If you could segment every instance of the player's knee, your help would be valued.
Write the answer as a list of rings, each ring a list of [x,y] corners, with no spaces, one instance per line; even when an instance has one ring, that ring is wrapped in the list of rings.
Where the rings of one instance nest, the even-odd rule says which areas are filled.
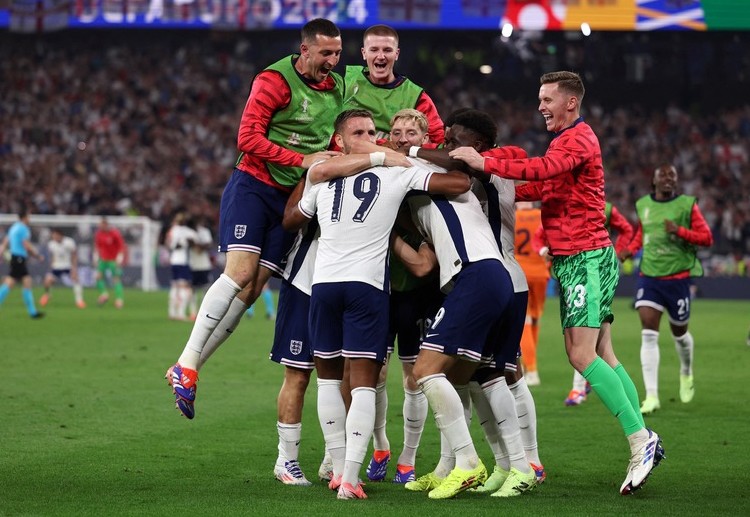
[[[311,371],[287,367],[285,370],[284,385],[289,389],[297,393],[304,393],[308,387],[311,375]]]

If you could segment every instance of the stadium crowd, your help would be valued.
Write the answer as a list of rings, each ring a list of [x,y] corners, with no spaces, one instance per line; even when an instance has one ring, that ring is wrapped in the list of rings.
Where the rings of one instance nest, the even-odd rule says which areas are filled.
[[[0,118],[0,213],[19,213],[22,203],[38,214],[140,214],[167,222],[177,210],[188,207],[193,214],[217,220],[220,195],[237,157],[236,144],[237,127],[252,76],[278,56],[293,50],[285,33],[199,33],[184,31],[122,34],[85,32],[40,37],[3,34],[0,49]],[[424,85],[443,115],[465,105],[489,112],[499,125],[498,143],[518,145],[533,155],[543,154],[549,139],[528,88],[545,68],[583,69],[589,85],[584,116],[600,137],[607,175],[607,196],[631,221],[635,221],[635,200],[649,191],[652,172],[661,163],[673,163],[679,171],[683,193],[697,195],[715,237],[712,255],[727,258],[708,262],[708,274],[748,273],[737,265],[750,256],[750,104],[714,95],[703,105],[693,95],[741,43],[728,36],[711,46],[692,44],[692,61],[683,58],[685,69],[679,86],[659,84],[666,72],[654,65],[654,50],[664,48],[668,42],[618,38],[622,67],[608,59],[599,45],[553,40],[521,39],[506,45],[466,36],[466,42],[432,35],[402,47],[416,49],[400,67]],[[359,63],[359,34],[344,34],[344,63]],[[735,77],[746,82],[750,76],[747,57],[739,56]],[[482,63],[490,63],[494,72],[484,75],[476,71]],[[642,92],[636,103],[622,93],[629,90]],[[710,57],[719,50],[727,55],[718,65]]]

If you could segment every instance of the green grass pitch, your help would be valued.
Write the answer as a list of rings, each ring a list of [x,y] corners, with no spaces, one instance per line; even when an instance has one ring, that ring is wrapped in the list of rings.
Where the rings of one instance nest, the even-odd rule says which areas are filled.
[[[464,493],[454,500],[433,501],[388,482],[367,484],[368,501],[340,501],[320,482],[308,488],[282,486],[271,474],[276,455],[276,399],[283,369],[267,359],[274,326],[259,315],[245,321],[202,371],[195,421],[179,417],[163,375],[182,350],[191,326],[166,319],[166,293],[127,292],[125,309],[94,306],[95,292],[86,292],[91,307],[81,311],[74,307],[70,290],[57,289],[42,321],[28,319],[16,288],[0,310],[0,371],[0,515],[354,515],[500,515],[500,511],[520,515],[735,515],[748,513],[750,470],[748,379],[750,348],[745,343],[750,317],[750,302],[695,300],[690,327],[696,342],[695,362],[696,398],[684,405],[678,399],[678,361],[666,322],[662,321],[660,381],[662,408],[646,421],[663,436],[667,457],[643,490],[627,498],[618,494],[628,460],[628,448],[618,424],[593,394],[581,407],[565,408],[562,401],[570,388],[573,373],[565,358],[555,299],[548,299],[538,354],[542,385],[532,389],[537,407],[540,454],[549,475],[546,483],[529,494],[506,501]],[[616,299],[615,349],[643,395],[639,362],[640,326],[628,299]],[[310,479],[314,479],[324,448],[315,410],[314,380],[306,400],[300,463]],[[395,456],[402,444],[400,369],[394,361],[389,379],[388,433]],[[432,469],[439,456],[438,434],[430,417],[416,465],[420,475]],[[475,421],[472,428],[480,455],[491,469],[492,456]]]

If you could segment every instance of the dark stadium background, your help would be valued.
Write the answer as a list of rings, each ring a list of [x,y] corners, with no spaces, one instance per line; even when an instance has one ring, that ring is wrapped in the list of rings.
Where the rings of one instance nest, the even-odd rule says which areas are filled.
[[[176,211],[185,209],[216,221],[220,196],[234,162],[236,130],[253,75],[279,57],[298,49],[296,29],[224,30],[190,29],[77,29],[24,33],[9,30],[7,23],[0,35],[0,213],[17,213],[23,204],[38,214],[144,215],[167,223]],[[535,106],[539,75],[549,70],[566,69],[581,72],[587,87],[582,113],[600,137],[607,175],[607,197],[633,222],[635,200],[649,191],[651,171],[659,164],[672,161],[679,169],[681,191],[699,196],[701,208],[714,231],[715,245],[703,257],[709,276],[746,275],[750,258],[750,88],[750,33],[740,30],[593,31],[587,38],[578,31],[514,31],[510,38],[502,38],[499,30],[401,30],[401,56],[396,69],[425,87],[444,117],[457,107],[470,106],[490,112],[499,125],[499,143],[521,145],[532,155],[543,154],[549,140]],[[339,66],[362,63],[359,50],[363,28],[343,30],[344,55]],[[720,288],[726,294],[738,291],[736,283]]]

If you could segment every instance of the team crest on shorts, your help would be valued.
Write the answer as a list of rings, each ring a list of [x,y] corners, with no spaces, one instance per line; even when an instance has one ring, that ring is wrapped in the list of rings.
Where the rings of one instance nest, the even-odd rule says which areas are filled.
[[[291,340],[290,343],[290,352],[294,355],[298,355],[302,352],[303,342],[299,340]]]
[[[235,225],[234,234],[235,238],[239,239],[245,236],[246,232],[246,225]]]

